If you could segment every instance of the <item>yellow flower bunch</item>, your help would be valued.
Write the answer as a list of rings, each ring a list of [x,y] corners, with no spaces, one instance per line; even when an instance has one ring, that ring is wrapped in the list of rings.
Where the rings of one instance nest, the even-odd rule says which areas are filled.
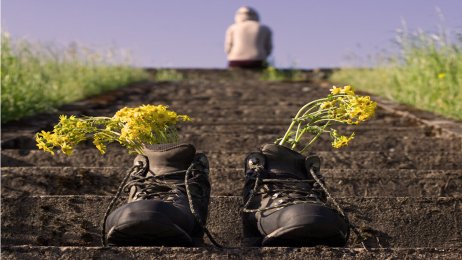
[[[331,93],[326,100],[320,104],[320,108],[328,111],[329,115],[329,118],[334,119],[340,122],[350,124],[354,124],[356,125],[371,118],[374,115],[376,107],[376,103],[371,100],[369,96],[359,96],[354,93],[354,89],[350,86],[346,86],[342,89],[334,86],[331,90],[330,89]]]
[[[169,110],[167,106],[159,105],[144,105],[134,108],[123,108],[117,112],[113,117],[91,117],[77,118],[74,116],[60,116],[60,121],[54,128],[52,132],[42,131],[36,134],[36,140],[38,148],[53,154],[55,148],[60,147],[63,153],[70,155],[77,144],[93,137],[93,143],[98,150],[103,154],[105,153],[107,144],[113,142],[117,142],[132,152],[142,153],[142,147],[146,144],[154,144],[176,142],[178,137],[174,126],[181,121],[190,121],[189,117],[185,115],[179,115],[173,111]]]
[[[70,155],[74,146],[80,142],[87,139],[87,135],[96,130],[89,122],[79,119],[74,116],[68,117],[62,114],[59,118],[59,122],[54,128],[53,132],[42,131],[36,135],[37,146],[38,148],[51,153],[54,154],[53,148],[57,147],[61,147],[63,153]]]
[[[372,101],[369,96],[360,96],[355,93],[352,86],[347,85],[342,88],[334,86],[330,89],[330,93],[327,97],[310,102],[300,109],[283,137],[275,141],[281,145],[286,143],[290,145],[293,150],[296,150],[301,141],[302,136],[307,133],[313,134],[313,138],[305,144],[303,148],[299,150],[303,154],[319,137],[322,133],[330,133],[332,140],[332,147],[337,148],[345,146],[354,138],[354,133],[348,137],[343,135],[339,135],[336,130],[330,127],[335,125],[342,124],[358,125],[362,122],[369,120],[374,114],[377,106],[376,102]]]
[[[333,139],[332,143],[332,147],[337,148],[337,149],[347,145],[354,137],[355,133],[352,133],[349,137],[341,135],[338,134],[336,130],[331,130],[330,134]]]

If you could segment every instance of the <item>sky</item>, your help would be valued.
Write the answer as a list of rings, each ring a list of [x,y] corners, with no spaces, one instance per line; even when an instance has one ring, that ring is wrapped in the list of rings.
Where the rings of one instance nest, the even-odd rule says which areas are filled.
[[[66,46],[74,42],[94,49],[117,48],[131,50],[134,65],[143,67],[170,68],[225,68],[227,63],[224,51],[224,38],[227,27],[233,23],[235,11],[242,6],[251,6],[258,11],[262,23],[270,27],[273,33],[274,50],[270,60],[274,66],[283,68],[313,69],[357,65],[369,57],[393,47],[393,41],[397,29],[403,28],[403,20],[410,31],[420,28],[427,32],[436,32],[440,26],[462,34],[462,0],[350,0],[346,1],[338,0],[255,0],[249,1],[229,0],[59,0],[1,0],[1,15],[2,31],[6,31],[14,38],[24,38],[29,40]]]

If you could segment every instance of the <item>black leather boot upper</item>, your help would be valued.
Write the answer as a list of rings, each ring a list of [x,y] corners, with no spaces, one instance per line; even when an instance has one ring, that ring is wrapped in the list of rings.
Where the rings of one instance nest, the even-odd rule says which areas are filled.
[[[322,177],[319,172],[320,161],[317,156],[306,157],[286,147],[272,144],[268,144],[263,146],[259,152],[249,154],[245,162],[246,180],[243,195],[245,205],[243,214],[244,234],[249,243],[267,245],[287,245],[292,246],[301,245],[305,246],[321,244],[336,246],[341,246],[345,244],[349,233],[349,228],[347,220],[327,203],[325,192],[320,188],[320,184],[324,185]],[[314,179],[309,171],[313,171],[318,181]]]
[[[109,244],[118,245],[192,245],[194,240],[200,240],[203,235],[202,225],[205,225],[210,195],[210,184],[208,172],[208,161],[204,154],[197,154],[194,146],[187,144],[179,145],[163,145],[147,146],[144,150],[144,155],[138,155],[134,162],[135,166],[124,188],[129,194],[127,203],[114,210],[107,218],[106,227],[106,238]]]

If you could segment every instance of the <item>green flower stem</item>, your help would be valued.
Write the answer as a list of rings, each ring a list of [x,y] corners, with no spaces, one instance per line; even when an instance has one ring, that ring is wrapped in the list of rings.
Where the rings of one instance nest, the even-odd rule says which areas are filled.
[[[295,139],[294,143],[291,148],[291,149],[295,149],[296,147],[296,146],[305,132],[307,131],[307,128],[306,128],[302,129],[302,130],[299,136],[296,136]]]
[[[314,126],[319,120],[314,119],[314,120],[307,124],[307,126],[300,131],[301,123],[299,123],[297,127],[297,131],[295,133],[294,142],[291,148],[291,149],[295,149],[301,138],[307,131],[310,126]],[[311,115],[322,118],[322,113],[326,114],[331,110],[327,109],[322,109],[324,110],[320,110],[313,113]],[[323,133],[325,127],[324,127],[320,133]]]
[[[295,125],[296,120],[294,119],[296,119],[295,117],[292,121],[292,122],[289,127],[285,134],[279,143],[279,145],[283,145],[288,138],[294,125]]]
[[[329,114],[330,109],[324,109],[322,110],[321,110],[314,112],[310,114],[311,116],[311,118],[323,118],[324,116],[328,116]],[[301,120],[306,120],[308,117],[304,115],[304,116],[300,117],[303,119]],[[313,120],[312,121],[313,123]]]
[[[111,119],[110,117],[83,117],[82,120],[91,122],[92,123],[98,123],[99,120],[108,121],[112,120]]]
[[[341,123],[339,124],[344,123],[346,122],[334,119],[321,119],[317,121],[315,121],[317,122],[315,123],[325,121],[332,122]]]
[[[300,132],[301,126],[301,122],[300,121],[297,127],[297,130],[296,130],[294,139],[297,140],[298,136],[303,134],[303,129],[301,134]],[[294,143],[293,148],[295,145]]]
[[[293,119],[292,122],[284,135],[282,139],[279,143],[279,145],[283,145],[287,140],[289,137],[292,130],[292,129],[299,118],[303,111],[313,104],[314,104],[321,101],[327,100],[329,98],[323,98],[321,99],[315,100],[306,104],[298,111],[296,115]],[[314,106],[307,111],[307,112],[311,110]]]
[[[325,109],[319,110],[313,113],[312,115],[316,115],[316,113],[320,113],[330,111],[331,109],[330,107],[329,109]],[[328,97],[328,98],[319,99],[312,102],[309,103],[320,102],[331,99],[331,98]],[[312,107],[306,111],[304,113],[300,118],[302,118],[308,114],[315,106]],[[342,94],[341,95],[337,95],[334,97],[348,97],[349,95]],[[340,101],[344,103],[345,104],[349,104],[342,99]],[[303,109],[302,107],[301,111]]]
[[[300,153],[304,153],[310,146],[312,144],[317,140],[322,133],[324,133],[324,129],[331,123],[329,122],[327,122],[323,127],[309,143],[300,151]]]
[[[298,117],[301,118],[302,118],[309,114],[311,113],[308,113],[314,109],[315,108],[320,106],[317,106],[317,104],[312,104],[312,105],[311,107],[306,109],[303,113],[302,116]],[[314,112],[315,113],[318,111]]]
[[[322,109],[315,112],[309,114],[311,115],[317,115],[319,112],[319,114],[330,111],[332,109]],[[312,109],[308,110],[299,118],[303,118],[307,116],[309,111],[311,110]]]

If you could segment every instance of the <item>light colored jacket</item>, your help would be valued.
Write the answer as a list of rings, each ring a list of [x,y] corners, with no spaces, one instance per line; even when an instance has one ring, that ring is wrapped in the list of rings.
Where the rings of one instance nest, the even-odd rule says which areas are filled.
[[[225,39],[225,52],[229,61],[264,60],[271,54],[272,48],[272,34],[270,28],[259,23],[259,18],[256,11],[249,7],[242,7],[237,10],[235,17],[235,23],[233,24],[227,29]]]

